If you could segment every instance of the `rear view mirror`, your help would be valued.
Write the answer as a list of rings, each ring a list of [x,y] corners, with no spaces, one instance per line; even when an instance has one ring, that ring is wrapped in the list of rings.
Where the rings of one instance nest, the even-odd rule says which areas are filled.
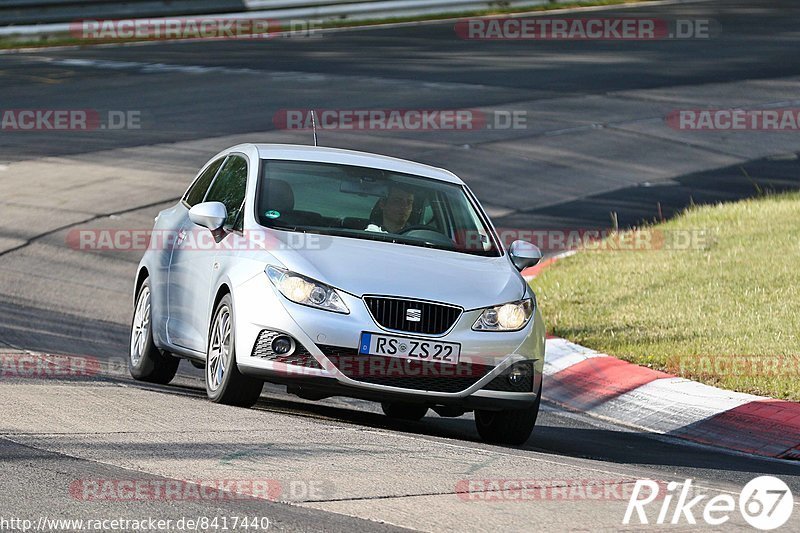
[[[356,194],[362,196],[386,197],[387,193],[387,185],[385,181],[378,181],[370,177],[363,177],[359,179],[343,179],[340,186],[340,191],[345,193]]]
[[[541,250],[536,246],[526,241],[518,240],[512,243],[509,249],[509,255],[512,262],[516,268],[520,271],[528,267],[538,264],[542,257]]]
[[[222,227],[227,217],[227,211],[225,205],[220,202],[203,202],[192,207],[189,212],[189,218],[193,223],[206,228],[212,231],[215,231]]]

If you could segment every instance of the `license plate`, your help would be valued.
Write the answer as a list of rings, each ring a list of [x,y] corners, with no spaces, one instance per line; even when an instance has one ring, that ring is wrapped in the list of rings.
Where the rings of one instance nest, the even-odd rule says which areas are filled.
[[[378,355],[413,360],[436,362],[447,364],[458,364],[460,355],[460,344],[404,337],[400,337],[364,332],[361,336],[359,353],[363,355]]]

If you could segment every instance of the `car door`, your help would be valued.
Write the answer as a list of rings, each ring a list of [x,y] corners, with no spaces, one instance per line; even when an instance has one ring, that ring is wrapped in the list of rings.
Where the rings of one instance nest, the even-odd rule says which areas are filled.
[[[178,239],[179,235],[185,236],[189,209],[204,200],[213,181],[228,156],[223,156],[211,162],[200,172],[172,213],[169,228],[171,234],[166,242],[170,242],[171,246],[162,278],[165,286],[163,293],[165,301],[163,307],[166,311],[166,324],[167,338],[170,343],[186,346],[186,332],[188,328],[185,322],[185,314],[180,307],[187,299],[177,288],[173,288],[170,283],[170,272],[174,262],[188,259],[184,253],[176,253],[179,244],[185,248],[184,238]]]
[[[215,255],[227,237],[243,203],[246,192],[248,165],[246,158],[238,154],[232,154],[227,157],[202,201],[207,202],[215,201],[224,203],[228,212],[228,216],[222,230],[215,233],[193,223],[187,218],[178,234],[172,256],[169,275],[170,306],[168,330],[170,335],[170,341],[179,346],[201,353],[205,353],[212,278]]]

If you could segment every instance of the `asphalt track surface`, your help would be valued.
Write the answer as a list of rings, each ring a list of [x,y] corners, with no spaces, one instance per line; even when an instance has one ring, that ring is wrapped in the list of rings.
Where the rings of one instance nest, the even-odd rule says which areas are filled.
[[[602,11],[600,16],[713,18],[722,32],[711,39],[622,42],[474,42],[457,39],[451,22],[326,33],[316,38],[275,39],[264,42],[189,42],[47,50],[0,55],[0,109],[134,110],[142,114],[141,129],[89,132],[3,132],[0,136],[0,344],[15,349],[96,357],[112,366],[124,358],[131,310],[130,286],[139,252],[83,253],[65,246],[71,228],[148,228],[155,213],[174,202],[199,166],[218,150],[236,142],[309,142],[310,132],[277,130],[272,119],[281,109],[425,109],[458,108],[528,111],[526,129],[459,132],[320,132],[322,144],[378,152],[444,166],[461,175],[484,201],[498,226],[518,228],[592,228],[608,226],[612,211],[623,225],[670,214],[691,202],[710,202],[751,196],[758,189],[798,189],[798,133],[689,134],[665,128],[661,117],[673,109],[756,105],[789,107],[800,98],[800,59],[796,29],[800,11],[793,1],[714,1]],[[596,476],[680,480],[690,478],[711,489],[735,493],[756,474],[778,475],[800,496],[800,465],[754,458],[649,435],[545,405],[533,437],[518,449],[482,445],[470,420],[429,416],[419,423],[390,423],[368,403],[335,399],[309,404],[270,386],[258,407],[246,413],[205,404],[197,370],[183,364],[176,387],[142,387],[118,373],[97,383],[13,380],[0,387],[4,413],[0,428],[2,513],[35,516],[47,512],[99,516],[134,513],[161,516],[260,513],[287,530],[380,530],[399,526],[426,530],[483,529],[616,529],[622,525],[621,502],[581,507],[580,502],[536,501],[507,506],[465,503],[453,493],[453,479],[512,477],[572,481]],[[287,504],[258,501],[203,503],[159,501],[86,504],[54,489],[80,478],[180,478],[210,459],[227,466],[221,444],[250,453],[266,475],[284,479],[292,472],[336,486],[327,497]],[[414,450],[452,461],[442,448],[474,460],[438,477],[438,463],[427,464]],[[316,436],[344,432],[343,448]],[[394,446],[413,457],[406,462],[385,454]],[[270,453],[252,447],[256,439],[276,445]],[[184,442],[179,433],[197,432],[197,441]],[[133,423],[145,434],[126,439]],[[221,433],[208,430],[195,417],[204,418]],[[798,530],[800,517],[797,512],[787,527]],[[167,425],[179,432],[158,440]]]

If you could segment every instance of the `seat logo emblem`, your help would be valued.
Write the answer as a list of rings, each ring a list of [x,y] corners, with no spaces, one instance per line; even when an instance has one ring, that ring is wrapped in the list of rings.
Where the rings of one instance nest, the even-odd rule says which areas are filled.
[[[406,314],[406,320],[410,322],[421,322],[422,312],[420,309],[407,309]]]

